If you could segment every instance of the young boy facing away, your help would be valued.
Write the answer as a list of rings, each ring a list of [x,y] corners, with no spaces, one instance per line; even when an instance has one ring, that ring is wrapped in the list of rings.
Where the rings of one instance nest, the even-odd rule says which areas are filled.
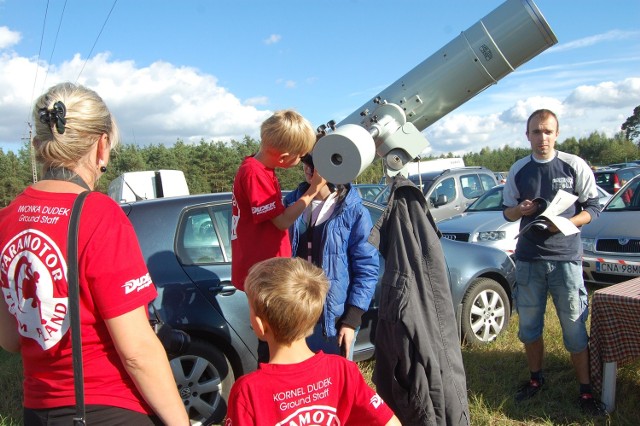
[[[273,258],[260,262],[252,267],[246,280],[246,291],[249,303],[251,324],[258,338],[269,344],[270,360],[268,364],[261,364],[258,370],[238,379],[231,389],[225,426],[252,425],[306,425],[313,424],[333,426],[342,425],[401,425],[392,411],[376,393],[367,385],[356,364],[337,355],[325,354],[321,351],[313,353],[306,344],[306,337],[310,335],[320,316],[328,289],[328,281],[322,269],[301,258]]]
[[[319,190],[326,185],[326,181],[315,172],[309,190],[294,204],[285,209],[282,200],[282,195],[275,168],[289,168],[297,165],[301,157],[310,152],[316,142],[316,134],[309,122],[298,113],[292,110],[282,110],[276,112],[261,125],[261,141],[258,153],[253,156],[246,157],[238,169],[233,185],[231,238],[232,242],[232,282],[239,290],[244,290],[244,282],[249,268],[259,261],[274,257],[292,257],[288,229],[311,202]]]

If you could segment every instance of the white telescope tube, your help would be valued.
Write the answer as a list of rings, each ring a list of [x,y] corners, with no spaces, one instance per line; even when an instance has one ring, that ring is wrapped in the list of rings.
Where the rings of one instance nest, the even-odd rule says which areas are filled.
[[[328,135],[319,140],[313,153],[314,163],[320,174],[332,183],[348,183],[343,179],[353,176],[352,180],[369,165],[360,163],[368,160],[367,154],[371,148],[363,146],[373,144],[378,155],[384,158],[387,166],[399,160],[401,164],[391,166],[391,170],[398,170],[428,147],[429,143],[420,132],[444,116],[540,53],[557,43],[557,39],[533,0],[508,0],[502,4],[340,122],[337,126],[336,131],[346,124],[354,124],[364,127],[372,137],[351,139],[344,137],[339,139],[339,143],[354,145],[348,149],[338,145],[338,139],[327,139]],[[336,153],[343,158],[340,165],[331,160],[337,158]],[[359,152],[363,154],[345,157],[342,153]],[[403,137],[395,134],[401,129]]]

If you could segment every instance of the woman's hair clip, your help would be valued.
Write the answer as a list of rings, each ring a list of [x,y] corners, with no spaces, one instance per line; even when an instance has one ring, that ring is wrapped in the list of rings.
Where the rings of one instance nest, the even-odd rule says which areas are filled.
[[[41,123],[49,125],[50,127],[55,124],[57,132],[60,134],[64,134],[65,130],[66,118],[65,120],[66,112],[66,108],[62,101],[58,101],[54,104],[52,109],[42,108],[38,109],[39,119]]]

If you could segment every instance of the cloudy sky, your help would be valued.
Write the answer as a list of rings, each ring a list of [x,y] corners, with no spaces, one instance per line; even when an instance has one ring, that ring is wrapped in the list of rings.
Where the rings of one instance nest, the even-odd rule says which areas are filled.
[[[272,0],[268,1],[226,0],[0,0],[0,149],[18,150],[29,135],[30,110],[35,99],[51,85],[67,80],[93,87],[105,100],[120,124],[124,144],[172,144],[180,138],[186,142],[213,141],[259,137],[259,124],[275,110],[294,107],[316,126],[333,119],[339,122],[502,4],[500,0],[407,1],[365,0]],[[545,106],[560,114],[561,138],[586,136],[596,130],[612,136],[640,102],[640,0],[536,0],[536,4],[560,41],[424,130],[430,144],[425,154],[478,152],[482,147],[527,146],[523,123],[532,111]]]

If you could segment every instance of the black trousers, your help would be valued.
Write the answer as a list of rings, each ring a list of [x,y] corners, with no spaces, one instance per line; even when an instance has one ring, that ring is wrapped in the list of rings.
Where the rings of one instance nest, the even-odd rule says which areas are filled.
[[[131,425],[140,426],[160,426],[163,424],[157,416],[150,416],[146,414],[118,407],[99,405],[86,405],[85,409],[86,413],[86,426],[127,426]],[[76,413],[76,406],[67,406],[48,409],[30,409],[25,407],[23,411],[24,415],[24,426],[68,426],[73,425],[73,419]]]

